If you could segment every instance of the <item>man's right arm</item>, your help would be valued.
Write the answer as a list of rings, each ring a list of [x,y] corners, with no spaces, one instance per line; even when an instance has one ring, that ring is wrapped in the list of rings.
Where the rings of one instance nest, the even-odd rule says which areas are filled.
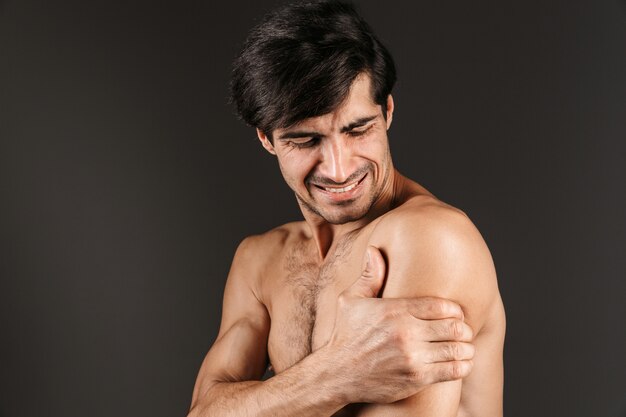
[[[254,415],[259,416],[330,416],[347,404],[355,402],[390,402],[405,398],[432,383],[461,378],[467,375],[471,368],[470,357],[449,357],[442,361],[441,356],[461,349],[449,349],[447,342],[468,342],[471,338],[471,329],[459,322],[466,331],[462,334],[452,334],[449,326],[438,325],[439,319],[450,318],[461,322],[463,313],[457,304],[445,300],[428,298],[412,300],[374,298],[382,285],[385,271],[364,268],[361,277],[339,297],[335,327],[330,342],[288,369],[265,381],[260,381],[267,363],[267,342],[270,325],[268,312],[259,298],[258,280],[255,264],[260,257],[256,238],[247,238],[238,248],[225,288],[222,321],[217,339],[204,360],[195,385],[189,417]],[[426,343],[418,349],[406,345],[407,318],[417,318],[410,330]],[[433,357],[440,358],[433,364]]]
[[[189,417],[220,416],[262,415],[272,416],[291,415],[308,416],[331,415],[344,405],[328,382],[333,380],[332,358],[322,352],[316,352],[285,371],[265,381],[260,381],[267,364],[267,343],[270,325],[270,320],[267,310],[259,298],[257,263],[263,258],[259,252],[259,237],[251,237],[244,240],[237,249],[225,288],[220,330],[216,340],[204,359],[194,388]]]

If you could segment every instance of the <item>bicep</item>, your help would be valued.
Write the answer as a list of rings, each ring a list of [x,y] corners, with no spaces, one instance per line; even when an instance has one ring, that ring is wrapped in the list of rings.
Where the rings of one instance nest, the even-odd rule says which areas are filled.
[[[255,293],[252,259],[246,252],[250,251],[245,240],[238,249],[229,274],[225,288],[220,329],[217,337],[204,359],[197,378],[193,394],[192,405],[201,397],[205,396],[212,386],[221,382],[235,382],[259,380],[264,373],[267,363],[267,339],[269,332],[270,319],[266,309]]]
[[[460,304],[465,314],[465,320],[477,335],[485,322],[491,298],[497,293],[497,285],[494,293],[495,273],[489,252],[479,233],[465,216],[447,212],[441,219],[436,216],[422,218],[418,216],[405,218],[382,233],[383,238],[372,243],[380,248],[387,260],[388,272],[383,297],[398,298],[432,296],[450,299]],[[459,409],[463,380],[432,384],[417,394],[394,404],[374,406],[365,416],[456,416]]]
[[[393,298],[431,296],[449,299],[456,302],[462,307],[466,321],[477,335],[485,324],[493,305],[499,298],[495,269],[490,253],[481,235],[472,223],[465,215],[447,212],[428,216],[423,220],[408,217],[402,227],[395,226],[396,232],[385,242],[381,242],[380,248],[386,256],[388,264],[388,276],[383,296]]]

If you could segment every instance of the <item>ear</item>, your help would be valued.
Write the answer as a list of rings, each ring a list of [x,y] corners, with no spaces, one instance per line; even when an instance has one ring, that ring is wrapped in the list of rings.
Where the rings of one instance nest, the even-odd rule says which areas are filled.
[[[394,102],[393,98],[391,94],[389,94],[387,98],[387,115],[386,119],[387,129],[389,129],[391,125],[393,117],[394,106]]]
[[[265,133],[258,128],[256,129],[257,135],[263,147],[271,154],[276,155],[276,152],[271,142]]]

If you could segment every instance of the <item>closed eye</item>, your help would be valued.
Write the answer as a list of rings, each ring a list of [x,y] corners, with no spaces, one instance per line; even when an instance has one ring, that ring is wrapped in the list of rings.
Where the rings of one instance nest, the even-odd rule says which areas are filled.
[[[292,139],[287,141],[287,145],[294,148],[300,149],[312,147],[316,145],[319,142],[320,138],[316,136],[316,137],[297,139]]]
[[[372,129],[371,128],[375,125],[372,124],[366,127],[367,128],[357,130],[355,129],[345,132],[350,136],[355,137],[362,136]]]

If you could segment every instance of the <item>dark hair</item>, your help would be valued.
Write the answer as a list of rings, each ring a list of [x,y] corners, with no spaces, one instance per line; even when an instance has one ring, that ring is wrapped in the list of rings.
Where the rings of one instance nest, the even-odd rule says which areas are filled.
[[[396,80],[395,66],[390,54],[373,33],[370,27],[357,13],[353,4],[332,0],[290,4],[269,14],[250,32],[241,52],[234,62],[231,83],[231,101],[235,104],[238,115],[248,124],[261,130],[270,137],[274,129],[288,127],[306,118],[318,116],[331,112],[346,98],[353,80],[361,73],[368,73],[372,81],[372,97],[375,103],[381,105],[386,118],[386,101]]]

